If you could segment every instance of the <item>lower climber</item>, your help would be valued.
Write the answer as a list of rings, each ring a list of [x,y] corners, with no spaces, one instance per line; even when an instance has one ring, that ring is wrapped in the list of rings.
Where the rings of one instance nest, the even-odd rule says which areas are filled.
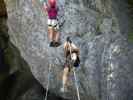
[[[68,88],[67,83],[70,72],[72,68],[75,68],[79,67],[80,62],[79,55],[79,48],[77,48],[75,44],[71,42],[73,41],[70,40],[70,37],[67,37],[66,42],[64,44],[64,54],[66,59],[65,63],[64,68],[62,79],[62,86],[61,90],[62,92],[66,92],[67,90],[67,86]]]

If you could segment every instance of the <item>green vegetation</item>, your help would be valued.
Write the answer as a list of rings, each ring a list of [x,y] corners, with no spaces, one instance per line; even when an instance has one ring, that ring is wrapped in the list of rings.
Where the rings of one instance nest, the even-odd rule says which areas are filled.
[[[133,29],[132,31],[133,27],[133,0],[128,0],[129,10],[131,21],[130,19],[131,25],[131,29],[129,34],[128,35],[128,41],[133,43]]]
[[[129,33],[128,36],[128,40],[129,42],[133,42],[133,32],[131,33]]]
[[[130,4],[133,4],[133,0],[128,0],[129,5]]]

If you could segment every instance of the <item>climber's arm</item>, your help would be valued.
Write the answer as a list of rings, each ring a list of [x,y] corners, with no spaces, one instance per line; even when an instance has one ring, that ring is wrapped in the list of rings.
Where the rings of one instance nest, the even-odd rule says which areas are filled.
[[[64,43],[64,56],[67,57],[67,43]]]
[[[44,1],[43,6],[43,10],[47,16],[48,12],[48,6]]]

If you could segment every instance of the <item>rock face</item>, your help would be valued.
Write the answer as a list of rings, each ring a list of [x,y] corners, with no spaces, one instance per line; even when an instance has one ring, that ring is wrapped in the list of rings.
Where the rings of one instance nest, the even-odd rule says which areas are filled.
[[[115,5],[119,4],[119,2],[116,3],[112,0],[106,0],[106,2],[103,0],[58,0],[59,10],[59,16],[61,39],[62,43],[64,42],[66,37],[70,36],[75,44],[80,48],[81,52],[80,59],[81,57],[81,63],[80,67],[76,71],[78,79],[78,83],[80,92],[81,100],[94,100],[133,100],[133,75],[132,71],[133,57],[131,56],[133,53],[129,47],[125,36],[124,38],[123,32],[125,35],[128,29],[121,30],[121,23],[118,21],[121,20],[122,16],[117,16],[115,9],[119,9]],[[46,26],[47,19],[42,10],[41,9],[41,5],[37,0],[33,5],[32,0],[16,0],[14,1],[6,0],[7,7],[8,13],[8,18],[9,34],[11,38],[12,43],[20,50],[21,54],[30,66],[31,71],[38,81],[46,88],[47,83],[48,71],[50,65],[52,65],[51,75],[50,80],[50,90],[58,95],[62,96],[69,99],[76,100],[76,91],[74,83],[74,79],[70,78],[71,82],[70,87],[71,89],[67,96],[62,95],[59,90],[61,86],[61,80],[60,75],[63,68],[64,61],[63,50],[63,45],[57,48],[51,48],[48,46],[47,31],[47,24]],[[128,17],[125,15],[126,20],[128,21]],[[125,26],[129,23],[124,23]]]
[[[30,69],[29,65],[27,64],[21,56],[20,53],[16,47],[10,42],[10,38],[8,34],[7,19],[7,15],[6,8],[5,4],[3,0],[0,0],[0,100],[33,100],[37,99],[42,100],[44,99],[44,95],[46,91],[34,77],[31,72]],[[49,98],[52,100],[65,100],[50,92],[48,95],[48,99]]]

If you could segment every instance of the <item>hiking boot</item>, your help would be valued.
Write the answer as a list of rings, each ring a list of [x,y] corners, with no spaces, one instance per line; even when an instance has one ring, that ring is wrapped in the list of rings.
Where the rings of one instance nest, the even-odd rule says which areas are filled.
[[[54,45],[56,47],[60,46],[60,42],[55,42]]]
[[[49,46],[52,47],[54,46],[54,42],[52,42],[54,41],[50,42]]]

